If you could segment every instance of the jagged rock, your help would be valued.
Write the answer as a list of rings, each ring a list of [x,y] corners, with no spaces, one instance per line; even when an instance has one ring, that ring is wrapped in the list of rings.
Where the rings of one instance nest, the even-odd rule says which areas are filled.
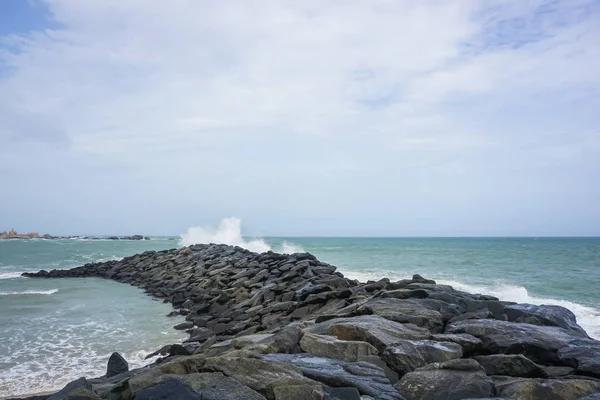
[[[361,400],[360,392],[356,388],[352,387],[348,387],[334,388],[326,387],[322,389],[323,400]]]
[[[185,330],[190,329],[194,327],[194,323],[192,322],[184,322],[174,326],[174,329],[179,330]]]
[[[489,353],[518,354],[523,354],[533,361],[546,364],[554,364],[559,365],[564,364],[557,355],[558,350],[565,347],[570,343],[579,338],[579,336],[573,336],[573,331],[557,327],[542,326],[485,319],[487,320],[468,320],[450,324],[446,329],[446,333],[466,333],[482,339],[482,348]]]
[[[92,387],[85,377],[83,377],[78,379],[67,384],[65,387],[55,394],[48,397],[47,396],[47,400],[78,400],[76,396],[81,396],[81,400],[82,399],[96,400],[100,398],[91,392]]]
[[[314,381],[305,377],[297,368],[288,363],[267,362],[266,360],[242,357],[221,357],[208,358],[203,368],[206,371],[221,372],[260,393],[270,400],[275,399],[274,388],[279,386],[298,385],[306,385],[320,387],[321,385]]]
[[[434,363],[407,374],[395,385],[399,392],[409,400],[459,400],[471,398],[488,398],[493,396],[493,382],[485,373],[484,369],[475,360],[465,359],[457,359],[441,363]]]
[[[286,385],[284,386],[278,386],[273,389],[274,395],[275,400],[322,400],[323,398],[321,388],[309,385]]]
[[[413,300],[403,300],[392,298],[375,298],[366,302],[363,306],[358,309],[359,312],[378,315],[393,321],[403,323],[412,323],[415,325],[426,328],[434,332],[441,332],[443,325],[442,315],[438,311],[432,310]]]
[[[392,345],[403,339],[415,339],[413,340],[427,339],[430,335],[429,330],[410,324],[403,324],[392,321],[376,315],[366,315],[349,318],[338,318],[329,320],[304,328],[304,332],[320,334],[328,334],[336,337],[341,340],[362,341],[370,343],[374,346],[381,352],[388,346]]]
[[[460,345],[463,349],[463,355],[467,356],[471,354],[479,351],[482,345],[481,340],[471,335],[467,334],[432,334],[429,339],[440,342],[452,342]]]
[[[563,380],[549,379],[539,379],[517,378],[498,376],[494,378],[497,396],[509,399],[533,399],[556,400],[575,400],[600,390],[600,382],[590,380],[578,379],[567,379]]]
[[[567,346],[561,347],[557,353],[557,355],[560,361],[567,365],[575,368],[577,372],[586,375],[591,375],[600,378],[600,342],[592,339],[580,339],[570,342]]]
[[[541,325],[552,326],[556,326],[577,332],[583,337],[587,337],[586,331],[577,324],[575,315],[569,310],[563,307],[554,305],[544,305],[538,306],[530,304],[513,304],[505,307],[505,311],[509,321],[514,322],[535,323]]]
[[[389,381],[382,369],[368,362],[348,363],[343,362],[343,361],[303,354],[269,354],[261,357],[262,360],[279,363],[286,363],[292,365],[300,370],[306,377],[332,387],[356,387],[361,394],[369,395],[382,400],[401,400],[402,398]]]
[[[355,362],[359,361],[363,358],[372,355],[378,355],[377,349],[369,343],[360,341],[348,341],[340,340],[332,336],[305,333],[300,342],[300,346],[303,351],[317,356],[342,360],[348,362]]]
[[[137,392],[135,398],[137,400],[204,400],[202,396],[191,388],[191,387],[178,379],[168,378],[151,388],[143,389]]]
[[[382,358],[392,370],[398,373],[400,377],[407,373],[431,363],[438,362],[442,362],[462,357],[463,352],[461,346],[455,343],[447,342],[439,342],[428,340],[402,340],[395,344],[386,348],[382,355]]]
[[[119,353],[115,352],[109,357],[107,368],[106,377],[111,377],[128,371],[129,367],[128,363]]]
[[[202,400],[265,400],[265,397],[248,387],[242,384],[238,381],[219,372],[211,373],[193,373],[188,375],[184,375],[179,378],[189,385],[193,389],[200,394]]]
[[[546,378],[547,374],[542,368],[529,359],[522,355],[512,355],[496,354],[498,355],[476,356],[473,357],[477,362],[483,366],[488,375],[502,375],[515,377],[538,378]]]

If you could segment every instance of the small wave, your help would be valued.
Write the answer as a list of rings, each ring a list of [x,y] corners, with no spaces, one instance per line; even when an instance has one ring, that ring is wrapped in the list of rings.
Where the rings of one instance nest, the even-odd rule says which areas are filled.
[[[494,296],[504,301],[511,301],[519,303],[525,303],[537,305],[556,305],[564,307],[568,309],[574,313],[580,326],[585,329],[590,337],[600,340],[600,309],[561,299],[556,299],[537,297],[529,294],[528,290],[524,286],[512,285],[497,281],[492,282],[488,285],[481,285],[469,284],[451,280],[442,280],[436,279],[436,283],[449,285],[460,291],[490,295]],[[366,270],[362,271],[342,270],[346,277],[364,282],[368,280],[376,280],[386,277],[393,281],[394,280],[410,278],[410,276],[398,272],[382,270]]]
[[[16,296],[37,295],[51,295],[56,293],[60,290],[56,289],[50,289],[52,290],[43,291],[39,291],[29,290],[18,292],[14,291],[8,292],[0,292],[0,296]]]
[[[196,244],[207,244],[211,243],[238,246],[257,253],[263,253],[274,249],[261,238],[249,239],[242,237],[241,222],[239,218],[232,217],[225,218],[220,221],[218,229],[213,229],[209,227],[190,227],[186,233],[180,235],[179,246],[188,246]],[[284,242],[279,251],[290,254],[305,251],[300,247],[290,243]]]
[[[0,273],[0,280],[22,278],[21,275],[24,272],[7,272],[3,273]]]

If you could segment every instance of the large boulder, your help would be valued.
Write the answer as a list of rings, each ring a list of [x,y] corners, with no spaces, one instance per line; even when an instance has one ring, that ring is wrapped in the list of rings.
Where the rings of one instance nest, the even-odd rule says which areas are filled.
[[[401,324],[376,315],[365,315],[349,318],[337,318],[325,321],[305,328],[304,332],[336,336],[340,340],[361,341],[368,342],[377,348],[381,352],[388,346],[392,345],[403,339],[426,339],[430,336],[430,332],[424,328],[418,327],[412,324]]]
[[[524,399],[564,400],[576,400],[600,390],[600,382],[584,379],[539,379],[517,378],[499,376],[494,378],[497,396],[502,398],[519,400]]]
[[[375,314],[396,322],[405,323],[411,323],[417,326],[423,327],[434,332],[441,332],[443,325],[442,315],[439,311],[433,310],[428,308],[422,304],[415,300],[408,299],[384,298],[379,297],[371,299],[358,309],[358,313]]]
[[[154,387],[143,389],[137,392],[135,396],[135,400],[204,400],[202,396],[185,383],[175,378],[168,378],[159,383]]]
[[[407,373],[431,363],[438,362],[442,362],[462,357],[462,347],[456,343],[446,342],[439,342],[427,340],[402,340],[395,344],[386,348],[382,355],[382,358],[392,370],[398,373],[400,377]]]
[[[557,351],[580,337],[573,335],[573,331],[558,327],[543,326],[486,319],[484,320],[468,320],[452,323],[446,327],[446,333],[458,334],[466,333],[479,338],[482,342],[482,347],[487,353],[494,354],[500,353],[505,354],[523,354],[533,361],[546,364],[565,364],[557,356]]]
[[[110,357],[108,361],[107,368],[106,377],[110,377],[121,374],[129,370],[129,366],[127,361],[118,353],[114,352]]]
[[[588,337],[584,329],[577,324],[576,317],[571,311],[563,307],[555,305],[546,305],[518,304],[505,306],[505,312],[509,321],[516,322],[532,323],[538,325],[555,326],[571,330],[584,337]]]
[[[302,338],[300,345],[303,351],[317,356],[337,359],[349,362],[356,362],[368,356],[378,354],[378,350],[372,345],[366,342],[360,341],[350,341],[340,340],[332,336],[326,335],[321,335],[306,333]]]
[[[577,372],[586,375],[591,375],[600,378],[600,341],[589,339],[581,339],[573,341],[559,350],[557,354],[559,359],[566,364],[575,368]]]
[[[400,381],[395,385],[399,392],[409,400],[459,400],[471,398],[488,398],[493,396],[493,381],[486,375],[484,369],[476,361],[469,359],[457,359],[439,363],[433,363],[404,375]]]
[[[495,354],[497,355],[477,356],[472,357],[483,366],[488,375],[501,375],[517,377],[536,378],[546,378],[547,374],[546,371],[529,359],[522,355],[515,355]]]
[[[466,356],[480,351],[482,344],[480,339],[468,334],[433,334],[429,339],[440,342],[450,342],[455,343],[461,346],[463,350],[463,355]]]
[[[270,362],[290,364],[302,372],[306,377],[332,387],[355,387],[363,395],[372,396],[381,400],[403,400],[402,396],[394,388],[382,369],[371,363],[367,362],[347,363],[343,361],[303,354],[271,354],[260,357],[261,359]]]
[[[320,387],[320,384],[304,376],[300,370],[291,363],[266,361],[261,359],[242,357],[231,357],[221,356],[207,359],[203,369],[204,371],[221,372],[227,376],[232,378],[244,385],[260,393],[270,400],[275,400],[274,388],[279,386],[300,385],[307,385],[316,387]]]
[[[180,375],[179,378],[189,385],[193,389],[200,394],[202,400],[264,400],[265,397],[234,379],[218,372],[212,373],[194,373],[186,375]]]

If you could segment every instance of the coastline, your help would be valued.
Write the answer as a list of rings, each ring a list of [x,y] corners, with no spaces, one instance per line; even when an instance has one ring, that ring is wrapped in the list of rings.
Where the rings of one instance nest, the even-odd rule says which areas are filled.
[[[339,348],[354,346],[356,351],[365,353],[343,363],[361,362],[367,359],[379,366],[358,383],[362,394],[383,392],[394,400],[400,394],[412,399],[407,380],[427,378],[426,368],[449,362],[439,369],[450,375],[464,367],[485,389],[477,395],[497,395],[498,387],[505,391],[520,386],[518,382],[503,382],[496,373],[489,373],[476,358],[489,353],[508,356],[510,344],[497,339],[498,332],[524,347],[520,354],[538,366],[536,378],[524,377],[529,385],[566,385],[592,388],[590,376],[600,376],[598,366],[585,360],[585,355],[568,348],[570,342],[582,344],[587,352],[600,352],[599,342],[589,338],[568,310],[552,306],[521,306],[511,302],[502,302],[492,296],[468,294],[419,276],[395,282],[385,279],[363,283],[346,279],[332,267],[305,253],[286,256],[273,253],[258,254],[226,245],[196,245],[187,248],[145,253],[106,263],[92,264],[66,271],[43,271],[25,276],[44,278],[80,277],[95,276],[114,280],[143,288],[151,295],[172,303],[177,313],[186,316],[187,322],[177,328],[190,332],[190,339],[181,344],[172,345],[163,351],[164,358],[149,369],[163,370],[165,366],[199,361],[193,374],[238,373],[227,369],[224,361],[244,363],[256,356],[262,360],[257,367],[265,368],[284,364],[298,367],[302,374],[293,376],[306,385],[322,390],[328,381],[305,364],[302,353],[326,358],[331,368],[339,366]],[[407,346],[407,340],[417,354],[432,352],[430,341],[447,349],[421,365],[407,367],[405,358],[413,359],[414,355],[404,348],[398,356],[398,347]],[[270,399],[282,390],[248,383],[250,388]],[[382,387],[373,388],[375,377],[391,371],[398,376]],[[532,340],[544,349],[544,355],[528,350]],[[556,372],[556,367],[569,368],[568,381]],[[284,348],[274,342],[278,335],[287,337]],[[401,332],[390,339],[377,330]],[[130,386],[132,377],[122,378]],[[356,382],[346,375],[344,382]],[[493,346],[483,344],[493,339]],[[569,355],[561,358],[560,351]]]

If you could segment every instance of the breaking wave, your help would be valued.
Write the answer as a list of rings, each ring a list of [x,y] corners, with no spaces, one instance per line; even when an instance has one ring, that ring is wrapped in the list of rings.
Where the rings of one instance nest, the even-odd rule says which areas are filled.
[[[0,296],[14,296],[35,295],[50,295],[54,294],[58,292],[58,289],[52,289],[50,290],[44,291],[40,291],[28,290],[19,292],[15,291],[7,292],[0,292]]]
[[[221,220],[216,230],[209,227],[202,227],[198,226],[188,228],[186,233],[181,234],[179,244],[182,246],[188,246],[196,244],[207,244],[211,243],[220,244],[224,244],[241,247],[254,252],[261,253],[269,251],[275,251],[290,254],[305,251],[300,247],[291,243],[283,242],[280,249],[273,249],[264,239],[258,238],[244,238],[242,234],[241,223],[240,218],[230,217]]]
[[[0,273],[0,280],[22,278],[21,276],[22,272],[7,272],[3,273]]]

